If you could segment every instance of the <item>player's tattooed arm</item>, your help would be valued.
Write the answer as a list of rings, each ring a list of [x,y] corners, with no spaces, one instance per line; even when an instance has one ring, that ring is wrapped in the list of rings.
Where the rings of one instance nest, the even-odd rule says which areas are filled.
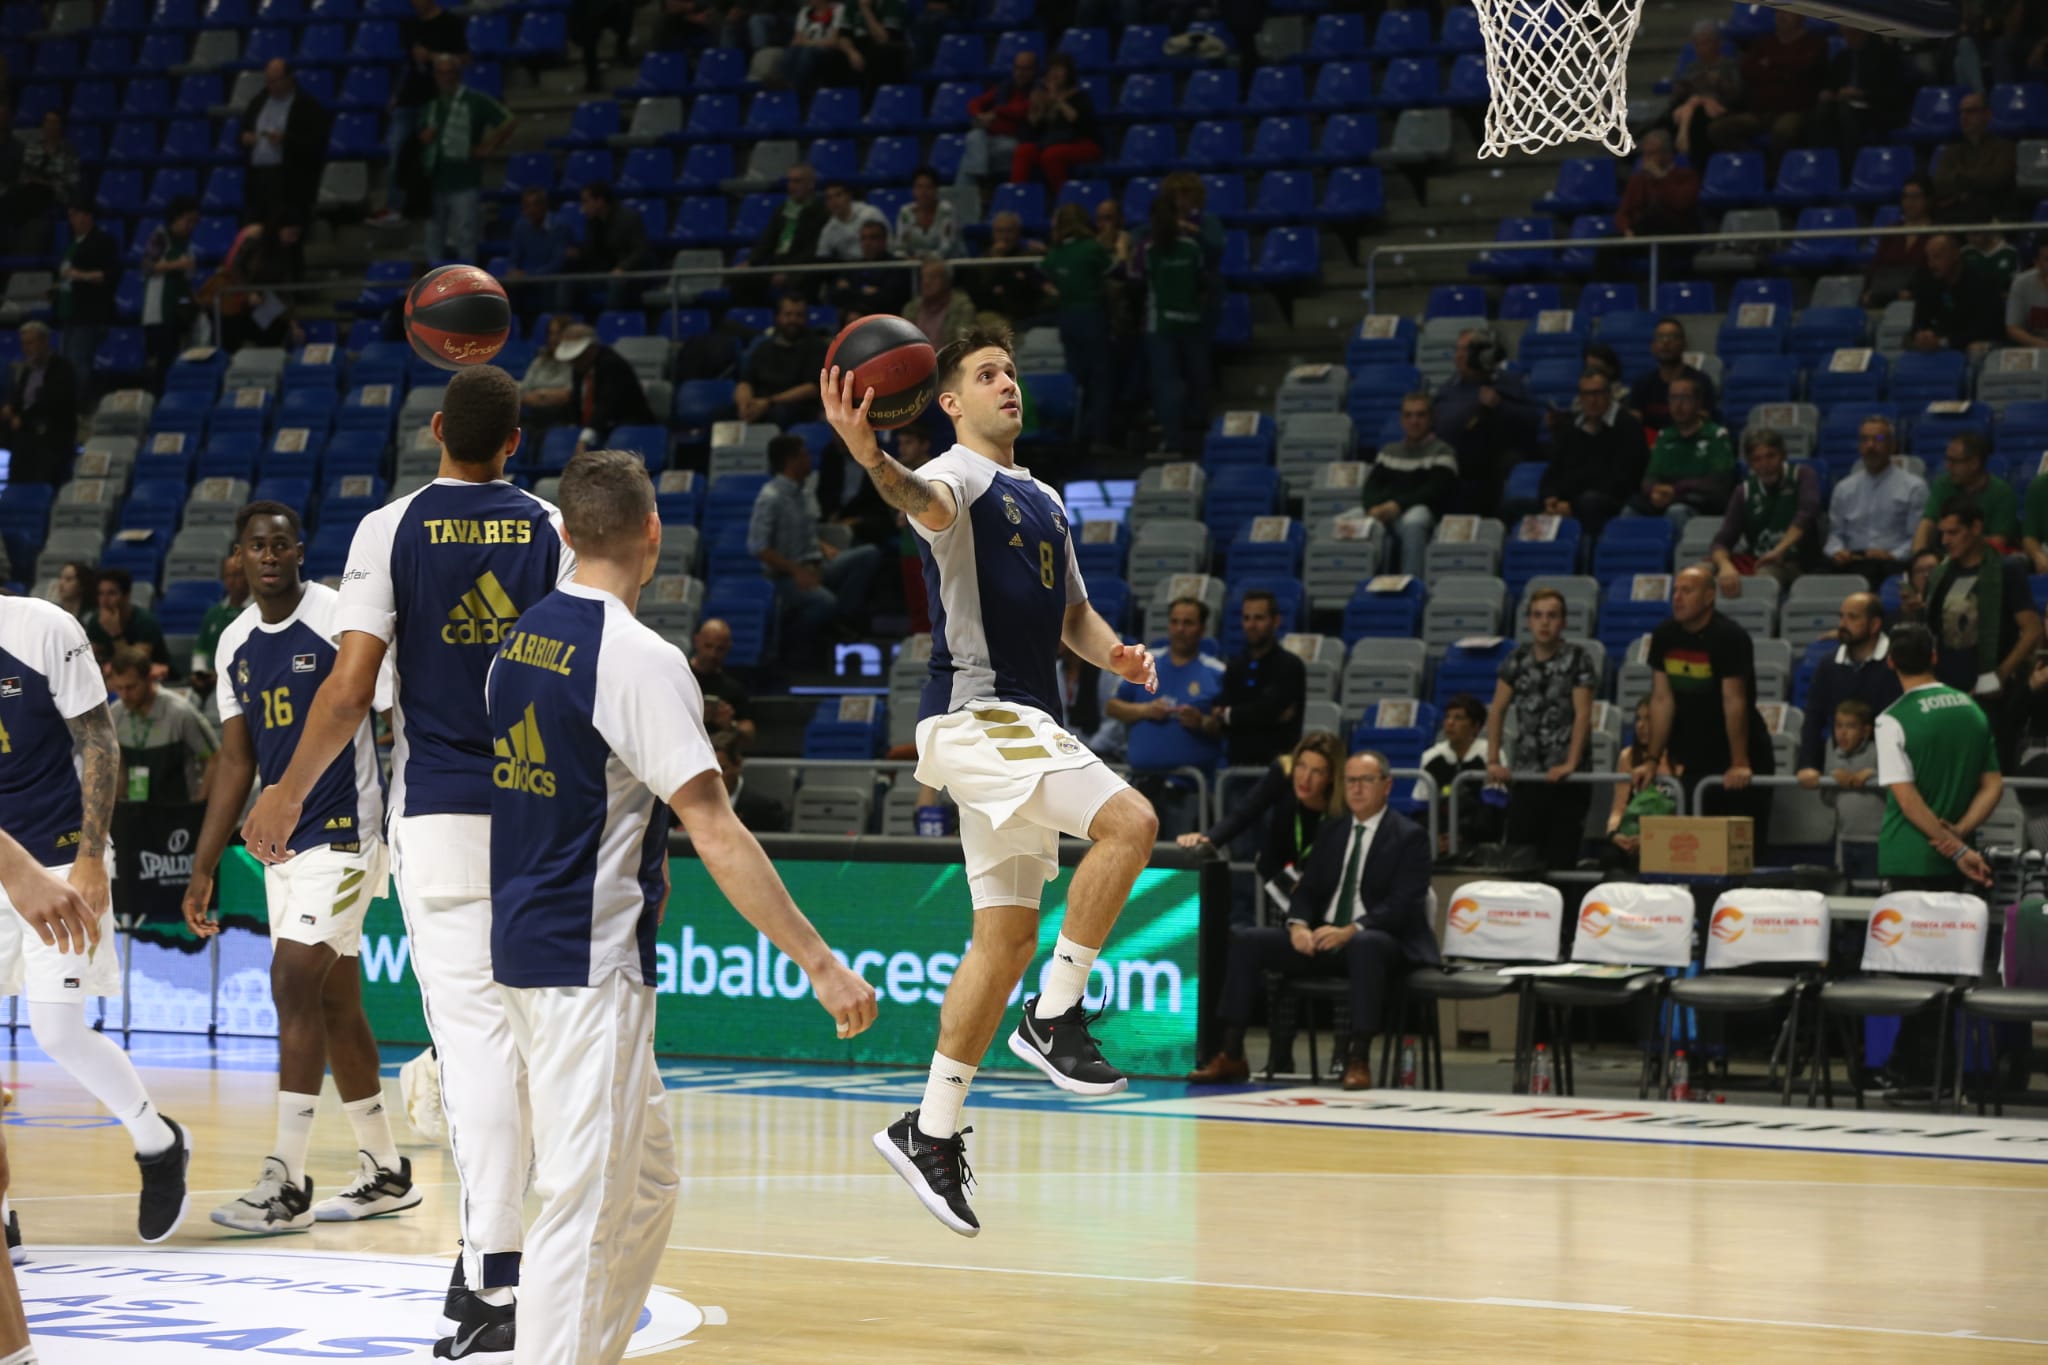
[[[115,803],[120,762],[119,744],[108,706],[104,703],[66,721],[80,760],[83,809],[79,854],[98,857],[105,852]]]
[[[887,504],[924,524],[933,531],[942,531],[953,522],[956,510],[951,490],[944,485],[927,480],[885,454],[879,463],[871,468],[870,473],[878,492]]]

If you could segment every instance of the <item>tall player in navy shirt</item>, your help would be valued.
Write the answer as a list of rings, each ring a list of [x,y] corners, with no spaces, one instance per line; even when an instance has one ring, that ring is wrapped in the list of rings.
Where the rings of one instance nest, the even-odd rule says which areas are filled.
[[[384,1103],[377,1045],[362,1006],[358,950],[367,907],[384,889],[387,862],[383,834],[384,785],[371,724],[366,717],[349,747],[331,763],[310,792],[291,842],[300,855],[264,870],[272,953],[271,984],[279,1031],[278,1120],[275,1142],[251,1191],[213,1211],[213,1222],[245,1232],[278,1232],[402,1211],[420,1203],[407,1160],[398,1154]],[[254,600],[224,629],[215,652],[222,748],[183,906],[186,921],[201,938],[220,931],[208,912],[217,865],[255,778],[274,783],[287,771],[307,708],[335,662],[336,591],[300,580],[303,547],[298,515],[280,502],[258,501],[238,512],[234,553]],[[330,1067],[361,1152],[357,1178],[317,1206],[306,1162],[324,1073]],[[387,668],[376,701],[380,710],[390,708]]]
[[[520,1360],[605,1365],[620,1359],[642,1310],[674,1219],[679,1173],[652,1041],[655,1022],[655,933],[667,894],[666,861],[671,815],[681,820],[706,868],[738,911],[803,968],[843,1039],[859,1034],[876,1018],[876,991],[837,959],[791,899],[766,855],[731,808],[702,718],[702,695],[685,656],[634,617],[639,594],[660,559],[661,531],[652,484],[639,454],[603,449],[576,455],[559,490],[566,537],[579,555],[575,578],[522,615],[498,654],[488,680],[490,720],[499,760],[492,773],[492,961],[527,1068],[533,1104],[539,1212],[529,1236],[520,1306]]]
[[[184,1213],[191,1144],[183,1129],[157,1112],[127,1052],[84,1020],[87,997],[120,995],[122,989],[108,878],[109,834],[120,767],[120,752],[107,702],[106,684],[80,621],[55,605],[38,599],[0,597],[0,814],[10,833],[41,866],[64,877],[90,907],[98,931],[93,944],[61,946],[23,930],[23,920],[0,893],[0,996],[24,992],[36,1044],[122,1122],[134,1144],[143,1183],[137,1231],[144,1242],[159,1242],[175,1230]],[[9,1240],[19,1243],[18,1228],[9,1212]]]
[[[1127,1079],[1102,1057],[1081,1004],[1096,959],[1152,849],[1159,825],[1153,808],[1063,727],[1058,652],[1063,643],[1088,663],[1151,689],[1157,684],[1154,662],[1143,646],[1127,645],[1088,602],[1064,505],[1055,491],[1015,463],[1023,409],[1008,332],[971,329],[937,354],[937,403],[957,428],[958,445],[912,472],[881,451],[866,418],[873,391],[856,396],[851,375],[820,374],[828,419],[887,503],[903,511],[917,534],[933,619],[931,662],[917,729],[918,781],[949,790],[960,811],[961,846],[973,904],[973,935],[943,1001],[939,1039],[921,1105],[874,1138],[877,1148],[942,1224],[967,1237],[980,1229],[968,1201],[959,1117],[968,1088],[1036,949],[1043,885],[1057,875],[1059,834],[1094,840],[1068,890],[1063,931],[1009,1041],[1011,1051],[1067,1091],[1098,1096],[1122,1090]]]
[[[431,424],[443,454],[435,482],[368,515],[355,533],[340,595],[337,660],[311,706],[285,776],[264,790],[242,831],[253,855],[270,864],[290,858],[307,796],[367,716],[387,651],[395,664],[394,745],[388,826],[393,872],[440,1067],[440,1090],[462,1193],[462,1248],[438,1359],[500,1358],[511,1351],[531,1141],[523,1071],[490,965],[490,820],[495,753],[483,692],[490,661],[519,616],[574,571],[555,508],[504,480],[503,470],[520,445],[518,384],[502,370],[483,365],[454,375]]]

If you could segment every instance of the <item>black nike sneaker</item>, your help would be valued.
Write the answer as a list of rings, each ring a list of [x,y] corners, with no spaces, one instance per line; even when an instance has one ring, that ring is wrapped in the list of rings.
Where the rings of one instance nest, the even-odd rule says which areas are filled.
[[[458,1251],[445,1297],[439,1331],[444,1335],[455,1333],[462,1321],[467,1303],[474,1298],[467,1284],[462,1242],[458,1241]]]
[[[513,1365],[515,1345],[516,1302],[494,1307],[478,1296],[465,1290],[465,1296],[451,1334],[435,1343],[433,1358],[467,1362],[471,1365]]]
[[[163,1241],[176,1230],[185,1214],[188,1200],[187,1175],[191,1157],[191,1144],[186,1133],[179,1124],[165,1116],[164,1121],[173,1132],[174,1142],[169,1148],[152,1156],[135,1155],[142,1179],[137,1225],[140,1241],[152,1244]]]
[[[965,1197],[973,1178],[965,1157],[964,1136],[972,1130],[971,1126],[947,1139],[932,1139],[917,1129],[918,1110],[913,1109],[873,1138],[874,1145],[935,1217],[948,1228],[965,1237],[976,1237],[981,1227]]]
[[[8,1255],[12,1264],[18,1266],[26,1263],[27,1259],[22,1237],[18,1212],[9,1209],[5,1223],[5,1241]]]
[[[1008,1041],[1014,1055],[1038,1069],[1059,1088],[1078,1095],[1102,1096],[1126,1090],[1129,1080],[1103,1058],[1089,1027],[1100,1015],[1086,1013],[1079,1003],[1053,1019],[1042,1019],[1036,1014],[1037,997],[1025,1000],[1022,1020]]]

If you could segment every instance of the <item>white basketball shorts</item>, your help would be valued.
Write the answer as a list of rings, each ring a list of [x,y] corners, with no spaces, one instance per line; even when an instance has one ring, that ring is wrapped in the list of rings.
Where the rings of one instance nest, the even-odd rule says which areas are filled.
[[[98,945],[86,953],[62,952],[44,943],[39,934],[19,916],[4,889],[0,889],[0,998],[24,991],[32,1002],[58,1003],[81,1000],[91,996],[120,996],[121,988],[119,948],[111,906],[100,916]],[[68,879],[70,864],[46,869],[58,877]]]
[[[1058,837],[1063,833],[1085,839],[1099,809],[1128,785],[1045,711],[1013,702],[981,701],[919,723],[917,781],[947,790],[959,808],[962,851],[974,908],[1014,905],[1038,908],[1045,884],[1058,874]]]
[[[329,947],[340,957],[357,957],[367,907],[387,889],[388,847],[380,840],[364,838],[353,852],[322,845],[265,869],[265,887],[272,941]]]

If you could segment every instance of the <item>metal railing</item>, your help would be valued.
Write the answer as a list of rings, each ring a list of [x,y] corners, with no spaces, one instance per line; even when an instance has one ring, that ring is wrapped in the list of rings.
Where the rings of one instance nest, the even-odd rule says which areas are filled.
[[[1462,793],[1466,787],[1482,785],[1488,781],[1487,774],[1477,771],[1457,773],[1453,779],[1448,800],[1449,839],[1448,850],[1451,855],[1458,853]],[[1560,780],[1563,784],[1610,787],[1629,780],[1627,773],[1575,772]],[[1684,810],[1684,793],[1678,778],[1659,774],[1654,783],[1671,795],[1676,810]],[[1511,784],[1555,785],[1543,770],[1511,771]]]
[[[1694,790],[1691,815],[1704,817],[1707,796],[1710,791],[1717,791],[1725,788],[1725,776],[1717,774],[1700,778]],[[1756,787],[1779,789],[1804,787],[1796,775],[1751,776],[1750,785]],[[2003,782],[2006,789],[2048,791],[2048,778],[2005,777]],[[1821,790],[1839,786],[1832,777],[1823,777],[1818,785]]]

